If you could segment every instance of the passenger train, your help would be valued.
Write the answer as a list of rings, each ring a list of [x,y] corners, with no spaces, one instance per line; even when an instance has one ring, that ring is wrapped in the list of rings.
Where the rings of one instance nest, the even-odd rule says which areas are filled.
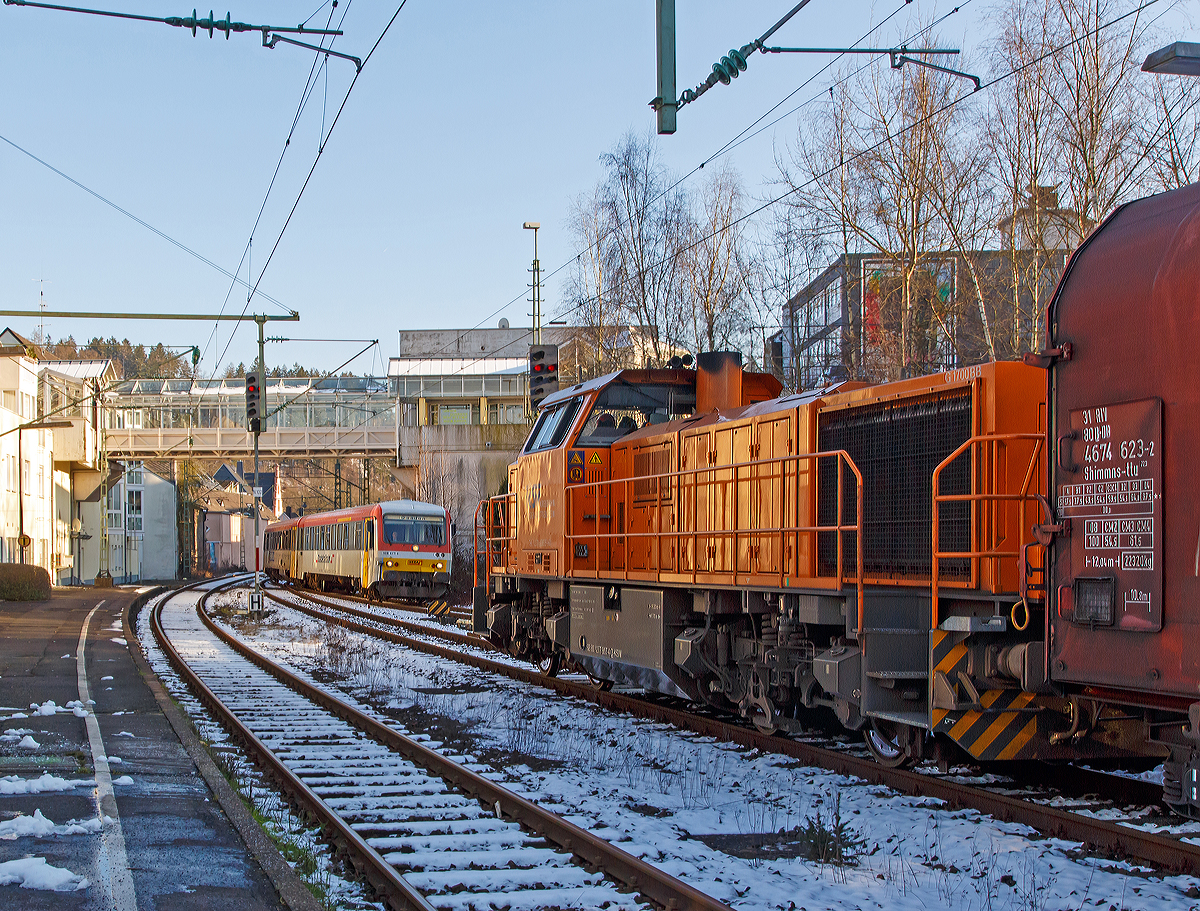
[[[701,354],[695,370],[625,370],[565,389],[547,398],[509,475],[508,493],[483,501],[476,516],[474,626],[501,648],[555,673],[561,667],[738,711],[761,728],[800,731],[808,710],[830,710],[847,729],[860,730],[879,762],[896,765],[931,755],[947,762],[961,751],[978,760],[1164,761],[1164,800],[1179,812],[1200,818],[1200,490],[1192,471],[1200,445],[1200,195],[1199,184],[1126,204],[1110,215],[1072,255],[1045,312],[1046,343],[1019,362],[990,363],[875,386],[849,382],[785,397],[773,376],[743,372],[738,355]]]
[[[448,513],[442,506],[404,499],[291,518],[268,525],[265,535],[265,573],[275,581],[287,581],[322,590],[339,589],[381,599],[431,600],[443,597],[449,589],[452,561],[452,527]]]

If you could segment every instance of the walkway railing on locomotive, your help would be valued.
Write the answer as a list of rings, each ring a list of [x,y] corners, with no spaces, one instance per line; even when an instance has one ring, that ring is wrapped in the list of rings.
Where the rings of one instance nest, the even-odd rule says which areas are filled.
[[[510,517],[515,517],[515,494],[510,492],[482,500],[476,511],[474,544],[476,561],[474,583],[477,588],[481,584],[480,580],[498,572],[515,572],[512,545],[515,541],[515,530],[509,526]]]
[[[619,540],[623,565],[619,569],[622,580],[630,580],[630,539],[691,541],[693,554],[699,554],[700,543],[710,548],[712,540],[731,540],[735,555],[742,540],[750,546],[772,537],[779,546],[778,571],[739,571],[736,561],[730,574],[734,585],[772,575],[780,588],[791,575],[787,559],[789,536],[810,535],[814,546],[810,550],[815,560],[817,534],[833,533],[837,541],[836,574],[833,578],[804,573],[816,586],[838,589],[850,583],[856,590],[858,625],[861,629],[863,602],[863,478],[847,451],[840,450],[777,457],[731,464],[575,484],[567,487],[567,516],[576,516],[575,506],[577,497],[591,497],[592,503],[596,522],[593,532],[566,535],[566,549],[572,576],[600,578],[599,557],[595,569],[576,567],[575,543],[592,542],[598,556],[601,541]],[[789,478],[799,490],[799,480],[803,475],[800,463],[815,463],[810,476],[815,478],[815,464],[822,459],[837,459],[837,502],[843,505],[846,476],[840,466],[848,468],[855,480],[856,515],[854,524],[785,524],[763,528],[703,529],[698,528],[698,497],[691,497],[691,532],[664,529],[600,531],[600,508],[606,487],[610,504],[614,486],[622,485],[626,502],[654,508],[656,526],[677,489],[697,490],[714,487],[732,490],[729,514],[739,515],[739,487],[755,482],[778,482],[782,492]],[[855,542],[854,572],[848,572],[844,549],[846,533],[853,533]],[[656,497],[637,496],[632,486],[654,480],[657,491]],[[690,572],[692,582],[713,571],[699,569],[699,560],[693,560]],[[789,504],[782,502],[778,505],[781,515]],[[504,546],[512,539],[503,537]]]
[[[1019,561],[1022,551],[1022,534],[1029,525],[1028,505],[1032,505],[1040,511],[1039,491],[1030,489],[1045,474],[1039,470],[1045,437],[1042,433],[978,434],[963,442],[936,467],[932,475],[932,502],[931,525],[932,568],[931,573],[932,629],[939,626],[939,591],[942,587],[975,589],[980,585],[980,563],[989,559],[994,565],[992,594],[1000,594],[1000,561],[1008,557]],[[979,542],[984,530],[976,505],[984,502],[1002,503],[1013,502],[1018,504],[1018,531],[1013,549],[998,547],[985,550]],[[984,475],[989,482],[988,489],[964,494],[941,494],[940,487],[942,472],[965,453],[971,453],[971,479],[980,478],[980,466],[976,454],[976,448],[989,443],[988,462],[992,469]],[[967,502],[971,505],[969,521],[970,551],[941,551],[940,503]],[[998,443],[1032,441],[1031,451],[1020,491],[1011,493],[1004,489],[1004,477],[999,470]],[[944,581],[940,578],[942,560],[968,560],[971,577],[966,581]],[[1026,575],[1018,566],[1018,577],[1021,581],[1020,597],[1026,598]]]

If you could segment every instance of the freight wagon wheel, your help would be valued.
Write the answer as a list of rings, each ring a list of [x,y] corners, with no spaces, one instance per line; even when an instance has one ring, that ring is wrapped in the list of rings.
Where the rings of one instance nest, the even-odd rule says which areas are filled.
[[[542,674],[548,677],[556,677],[559,673],[562,667],[562,655],[556,651],[551,653],[540,660],[537,665]]]
[[[614,681],[596,677],[589,673],[585,672],[590,684],[596,689],[602,692],[612,691],[614,685]]]
[[[872,717],[869,725],[864,731],[864,740],[869,750],[877,762],[888,768],[899,768],[908,764],[910,760],[905,750],[902,729],[903,725]]]

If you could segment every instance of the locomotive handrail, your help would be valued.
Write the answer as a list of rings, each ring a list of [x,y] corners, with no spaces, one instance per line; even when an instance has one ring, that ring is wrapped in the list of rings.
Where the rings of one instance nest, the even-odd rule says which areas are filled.
[[[512,545],[515,541],[515,530],[511,528],[511,522],[515,521],[515,495],[510,492],[493,496],[481,501],[476,513],[476,569],[475,586],[479,584],[479,560],[483,560],[489,576],[498,570],[509,569],[512,551]],[[479,509],[485,509],[482,527],[484,538],[484,548],[479,548],[479,534],[481,530],[479,519]],[[504,527],[505,535],[499,534],[500,525]],[[507,534],[510,528],[514,533]]]
[[[749,537],[752,542],[776,535],[780,546],[779,570],[770,574],[777,576],[779,587],[784,587],[789,577],[785,546],[787,534],[835,533],[837,548],[836,583],[839,590],[849,581],[855,585],[858,628],[862,626],[863,602],[863,520],[864,500],[862,475],[846,450],[832,450],[824,452],[798,454],[765,459],[573,484],[566,487],[566,516],[573,516],[575,497],[590,496],[596,504],[593,515],[600,515],[601,489],[621,485],[625,503],[636,502],[631,485],[656,480],[657,493],[654,498],[639,496],[637,502],[655,505],[656,527],[641,532],[623,528],[604,532],[596,519],[594,529],[584,534],[565,533],[567,559],[571,558],[576,542],[591,541],[596,553],[596,570],[570,570],[573,575],[600,578],[600,542],[621,539],[622,566],[618,570],[610,565],[611,575],[626,581],[630,579],[630,539],[667,539],[692,542],[691,582],[699,582],[699,544],[714,539],[733,539],[733,570],[729,573],[735,586],[742,576],[763,576],[767,573],[740,572],[737,565],[737,545],[740,538]],[[691,528],[688,532],[665,531],[659,526],[664,506],[675,491],[685,489],[684,479],[691,479],[693,491],[705,486],[732,487],[730,515],[739,515],[739,485],[753,478],[742,478],[742,470],[778,466],[780,481],[786,481],[788,462],[797,465],[793,477],[799,477],[801,462],[816,462],[823,458],[837,459],[837,519],[834,524],[788,525],[749,528],[700,529],[697,512],[698,498],[691,496]],[[846,465],[855,477],[856,515],[854,524],[843,524],[845,480],[841,465]],[[854,575],[847,576],[843,532],[855,531],[856,554]],[[729,478],[717,478],[717,472],[731,473]],[[655,571],[662,578],[662,567]]]
[[[981,560],[991,560],[995,566],[1005,557],[1017,558],[1021,552],[1021,540],[1019,532],[1015,550],[981,549],[978,540],[980,530],[975,511],[977,502],[1017,502],[1019,506],[1018,529],[1026,528],[1026,508],[1029,503],[1038,504],[1037,493],[1030,493],[1029,488],[1038,476],[1038,462],[1045,440],[1043,433],[992,433],[974,435],[965,441],[940,462],[931,475],[932,506],[931,511],[932,564],[931,569],[931,629],[939,626],[939,600],[941,560],[964,559],[970,560],[971,574],[970,587],[978,586],[978,568]],[[990,484],[987,491],[964,494],[940,494],[941,472],[968,450],[971,454],[971,484],[974,491],[977,472],[975,461],[975,447],[987,443],[992,444]],[[1029,440],[1033,445],[1019,493],[995,490],[998,474],[995,470],[995,444],[1002,442]],[[940,551],[940,503],[968,502],[972,505],[968,528],[972,549],[965,551]]]

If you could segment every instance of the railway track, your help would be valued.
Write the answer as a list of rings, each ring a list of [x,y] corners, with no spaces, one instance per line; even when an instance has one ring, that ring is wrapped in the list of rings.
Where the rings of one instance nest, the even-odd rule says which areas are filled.
[[[285,606],[356,631],[392,641],[414,649],[596,703],[601,706],[767,752],[779,753],[803,762],[912,795],[940,799],[952,809],[971,808],[1004,821],[1023,823],[1049,836],[1082,843],[1088,852],[1146,863],[1168,872],[1200,873],[1200,846],[1177,838],[1131,827],[1145,822],[1136,811],[1127,819],[1100,819],[1087,814],[1098,810],[1109,817],[1122,815],[1112,804],[1133,805],[1143,809],[1159,805],[1162,789],[1151,783],[1071,766],[1054,769],[1039,765],[1035,777],[1042,787],[1038,795],[1023,795],[1021,783],[985,788],[961,778],[903,769],[887,769],[869,758],[815,744],[762,733],[725,720],[689,712],[652,700],[600,689],[587,683],[548,677],[533,670],[461,650],[463,646],[489,647],[481,638],[430,625],[415,624],[355,608],[305,592],[290,591],[288,598],[267,590],[268,597]],[[1069,803],[1079,803],[1073,810],[1052,805],[1044,787],[1059,788]],[[296,602],[298,597],[347,615],[341,618]],[[442,639],[458,648],[439,645],[397,630]],[[1017,769],[1017,778],[1033,778],[1033,771]]]
[[[184,593],[161,602],[152,614],[152,628],[161,649],[189,687],[299,807],[323,824],[331,841],[392,908],[461,909],[498,905],[527,911],[573,907],[618,909],[650,907],[718,911],[728,907],[560,817],[488,780],[452,756],[435,751],[259,655],[211,621],[205,612],[206,592],[196,601]]]

